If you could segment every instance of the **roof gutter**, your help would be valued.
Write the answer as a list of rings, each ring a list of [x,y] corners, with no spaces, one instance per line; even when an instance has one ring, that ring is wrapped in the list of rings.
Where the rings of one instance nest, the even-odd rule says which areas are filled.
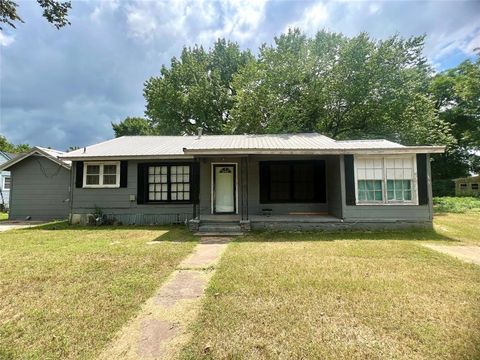
[[[408,146],[410,147],[386,148],[373,148],[331,149],[287,149],[283,150],[279,149],[184,149],[185,154],[198,155],[255,155],[259,154],[286,155],[330,155],[353,154],[397,154],[420,153],[444,153],[446,146]]]

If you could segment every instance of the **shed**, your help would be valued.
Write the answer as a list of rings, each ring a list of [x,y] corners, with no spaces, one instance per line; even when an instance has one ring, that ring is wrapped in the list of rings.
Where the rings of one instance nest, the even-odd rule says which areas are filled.
[[[455,185],[455,196],[480,196],[480,175],[475,175],[477,176],[473,176],[461,178],[454,179]]]
[[[10,188],[9,201],[10,207],[9,220],[23,220],[27,219],[36,220],[67,219],[70,207],[70,179],[71,161],[58,158],[65,152],[39,147],[35,147],[30,151],[20,156],[14,158],[0,165],[0,171],[10,171]]]

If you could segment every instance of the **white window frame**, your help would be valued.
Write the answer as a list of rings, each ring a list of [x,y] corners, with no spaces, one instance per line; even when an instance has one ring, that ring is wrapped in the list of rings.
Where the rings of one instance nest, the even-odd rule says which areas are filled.
[[[416,153],[412,155],[371,155],[367,156],[361,155],[354,155],[354,169],[355,187],[356,205],[374,205],[378,206],[405,205],[418,205],[417,173]],[[412,200],[398,201],[400,200],[388,200],[387,193],[387,183],[386,160],[389,159],[408,159],[412,161],[412,178],[403,180],[411,180],[411,184]],[[358,174],[357,164],[358,164],[357,160],[365,160],[368,159],[382,159],[383,168],[382,169],[382,201],[359,201],[358,184],[357,174]]]
[[[2,191],[10,191],[11,189],[12,182],[11,181],[11,176],[7,175],[5,176],[3,176],[2,181]],[[10,188],[5,188],[6,179],[9,178],[10,180]]]
[[[111,161],[109,162],[85,162],[83,170],[83,188],[120,188],[120,161]],[[116,184],[103,184],[104,166],[106,165],[116,165]],[[99,184],[93,184],[87,185],[86,181],[87,175],[87,169],[89,165],[92,166],[100,166],[99,173]]]

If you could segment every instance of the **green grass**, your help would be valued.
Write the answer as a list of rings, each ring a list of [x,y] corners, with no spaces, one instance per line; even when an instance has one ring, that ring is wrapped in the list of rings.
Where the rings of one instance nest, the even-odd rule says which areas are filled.
[[[4,212],[0,212],[0,221],[3,221],[8,220],[8,213]]]
[[[61,223],[34,228],[0,233],[0,359],[80,359],[93,358],[131,316],[137,312],[141,305],[194,247],[195,239],[184,227],[152,228],[105,227],[94,228],[70,227]]]
[[[435,212],[440,213],[446,212],[455,213],[462,213],[470,211],[480,212],[480,197],[433,197],[434,208]]]
[[[193,327],[191,342],[183,349],[182,357],[186,359],[310,359],[480,359],[480,267],[466,263],[423,247],[421,243],[428,241],[456,243],[479,242],[478,214],[449,214],[435,219],[436,230],[390,232],[278,234],[256,233],[237,239],[230,244],[210,284],[200,317]],[[470,221],[476,216],[477,222]]]

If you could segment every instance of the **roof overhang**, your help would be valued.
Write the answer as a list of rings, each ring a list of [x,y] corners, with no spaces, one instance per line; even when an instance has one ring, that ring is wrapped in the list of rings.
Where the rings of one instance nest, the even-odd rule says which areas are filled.
[[[35,147],[33,149],[26,153],[20,156],[14,158],[0,165],[0,171],[7,170],[16,164],[33,155],[40,155],[50,160],[67,169],[68,170],[70,170],[71,166],[71,165],[60,159],[53,156],[39,148]]]
[[[196,156],[203,155],[331,155],[354,154],[363,154],[367,155],[372,154],[404,154],[427,153],[445,153],[445,146],[404,146],[406,147],[384,148],[361,148],[339,149],[189,149],[185,148],[183,153]]]
[[[97,156],[75,156],[71,157],[66,154],[59,157],[62,159],[74,161],[101,161],[124,160],[163,160],[186,159],[191,159],[195,157],[192,155],[178,154],[180,155],[119,155]]]

